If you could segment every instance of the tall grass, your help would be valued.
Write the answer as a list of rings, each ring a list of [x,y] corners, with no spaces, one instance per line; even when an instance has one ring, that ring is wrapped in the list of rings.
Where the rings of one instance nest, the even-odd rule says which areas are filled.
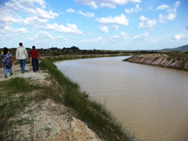
[[[78,84],[71,81],[70,79],[63,75],[63,73],[59,71],[56,67],[51,61],[47,60],[42,60],[41,64],[40,62],[40,67],[43,69],[47,69],[49,72],[54,78],[63,88],[63,93],[64,104],[67,106],[72,108],[78,112],[80,118],[87,123],[89,127],[93,129],[100,137],[105,139],[106,140],[131,140],[132,138],[122,127],[121,125],[116,122],[114,117],[105,109],[99,104],[97,102],[93,102],[89,101],[85,96],[84,98],[83,92],[81,92]]]

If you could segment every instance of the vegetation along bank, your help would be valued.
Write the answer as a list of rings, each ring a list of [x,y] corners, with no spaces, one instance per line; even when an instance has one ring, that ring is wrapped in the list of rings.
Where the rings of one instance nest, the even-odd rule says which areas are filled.
[[[31,64],[26,64],[26,72],[23,74],[20,73],[19,65],[13,66],[14,75],[6,79],[1,77],[0,84],[0,140],[46,140],[79,140],[81,141],[86,140],[123,140],[134,140],[125,129],[123,129],[110,112],[105,109],[102,105],[94,101],[89,101],[85,92],[80,92],[79,85],[71,81],[59,71],[52,61],[59,60],[63,57],[53,59],[42,59],[39,72],[32,72]],[[3,70],[1,67],[1,73]]]

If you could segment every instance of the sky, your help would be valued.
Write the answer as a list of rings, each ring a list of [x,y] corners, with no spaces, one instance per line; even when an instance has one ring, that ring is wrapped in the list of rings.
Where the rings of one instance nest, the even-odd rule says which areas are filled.
[[[19,42],[22,42],[24,46],[31,48],[34,44],[37,48],[41,48],[48,49],[46,48],[56,47],[60,48],[76,46],[80,49],[92,49],[115,50],[156,50],[166,48],[172,48],[188,44],[188,0],[108,0],[0,0],[0,48],[6,47],[10,48],[14,47],[18,47]]]

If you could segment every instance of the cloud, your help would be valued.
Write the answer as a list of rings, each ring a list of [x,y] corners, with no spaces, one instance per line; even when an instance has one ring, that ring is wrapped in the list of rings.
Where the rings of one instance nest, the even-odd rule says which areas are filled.
[[[23,20],[24,19],[17,15],[21,15],[18,13],[22,13],[29,14],[30,17],[36,16],[40,18],[48,19],[52,19],[58,16],[60,16],[56,13],[55,13],[51,10],[47,11],[45,10],[46,6],[45,6],[46,4],[45,0],[11,0],[7,2],[6,2],[4,6],[1,6],[1,15],[0,17],[1,21],[6,22],[6,25],[9,21],[9,23],[22,22]]]
[[[108,7],[112,9],[115,9],[117,7],[113,4],[107,3],[102,3],[101,2],[100,7]]]
[[[145,40],[148,36],[149,35],[148,32],[145,32],[145,33],[138,35],[135,36],[134,39],[135,42],[141,42]]]
[[[47,23],[49,19],[51,19],[55,18],[59,15],[51,10],[47,11],[45,10],[46,6],[46,4],[45,0],[11,0],[2,5],[0,5],[1,12],[0,17],[0,32],[6,32],[4,29],[4,25],[11,27],[12,24],[17,23],[24,23],[25,26],[29,26],[31,28],[38,28]],[[17,32],[26,33],[27,31],[23,29],[16,30],[19,30],[15,32]],[[22,17],[22,16],[24,12],[24,17]],[[12,31],[15,31],[15,29],[12,29]],[[27,16],[29,17],[26,17]]]
[[[4,26],[3,30],[2,28],[0,32],[4,33],[8,33],[7,32],[9,33],[11,32],[20,33],[28,33],[28,30],[24,28],[16,28],[18,29],[8,26]]]
[[[113,42],[118,40],[119,36],[117,35],[113,36],[108,38],[108,39]]]
[[[170,8],[168,5],[162,5],[156,8],[161,9],[167,9],[167,13],[169,13],[165,15],[159,14],[159,22],[164,24],[168,22],[168,21],[172,21],[175,20],[176,16],[177,9],[181,2],[180,1],[176,1]]]
[[[157,10],[161,10],[168,9],[170,7],[167,5],[161,5],[157,7]]]
[[[42,9],[38,8],[36,8],[36,12],[34,14],[41,18],[52,19],[60,15],[56,14],[58,13],[53,13],[53,11],[51,10],[48,12]]]
[[[109,33],[108,27],[106,26],[102,26],[101,28],[100,26],[100,31],[104,32],[105,33]]]
[[[139,19],[142,21],[140,22],[138,27],[141,28],[153,28],[157,23],[158,22],[154,19],[150,19],[146,17],[145,18],[142,14],[142,17],[141,15]]]
[[[42,28],[46,29],[55,30],[57,32],[69,33],[74,34],[81,34],[79,35],[83,34],[83,32],[77,29],[77,25],[73,24],[70,24],[68,23],[66,28],[64,25],[59,25],[56,23],[54,24],[49,24],[39,27]]]
[[[54,37],[49,33],[46,31],[40,31],[33,37],[27,37],[28,40],[33,40],[42,41],[46,40],[44,41],[53,40],[58,40],[58,39],[66,41],[69,39],[65,38],[61,37],[63,36],[58,36]]]
[[[98,7],[95,1],[89,0],[76,0],[77,3],[78,1],[78,3],[90,6],[91,9],[97,9]]]
[[[102,41],[102,37],[97,37],[99,38],[91,39],[85,39],[80,42],[82,43],[98,43],[101,39]]]
[[[149,20],[147,19],[149,18],[142,16],[144,15],[140,16],[140,18],[139,19],[143,21]]]
[[[125,39],[128,39],[128,34],[124,32],[121,32],[120,35],[115,35],[110,37],[109,36],[107,40],[111,42],[122,42],[123,40],[123,43]]]
[[[188,34],[178,34],[174,35],[171,39],[174,40],[188,40]]]
[[[85,13],[80,10],[76,13],[82,15],[88,18],[91,18],[95,16],[96,15],[92,12],[87,12]]]
[[[97,21],[101,24],[108,25],[112,25],[127,26],[128,24],[128,20],[124,14],[122,14],[119,16],[112,17],[112,16],[107,17],[97,18],[96,21]]]
[[[39,18],[36,16],[32,17],[29,17],[24,20],[24,24],[32,28],[40,28],[42,24],[43,25],[46,25],[48,21],[48,19],[45,19]]]
[[[138,13],[136,12],[141,11],[143,10],[140,8],[139,9],[139,4],[137,4],[135,8],[127,9],[125,9],[125,12],[129,14],[133,13],[134,12]]]
[[[115,6],[117,5],[124,5],[128,3],[139,3],[143,0],[76,0],[76,2],[82,4],[90,6],[90,8],[95,9],[97,9],[99,7],[108,7],[112,9],[117,7]]]
[[[71,13],[75,13],[75,10],[71,8],[69,9],[67,9],[66,12]]]

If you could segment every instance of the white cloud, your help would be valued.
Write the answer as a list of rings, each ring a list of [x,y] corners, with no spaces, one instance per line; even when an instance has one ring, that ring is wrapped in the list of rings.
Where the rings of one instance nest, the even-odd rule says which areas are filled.
[[[54,24],[48,24],[44,26],[42,26],[40,27],[46,29],[55,30],[57,32],[71,33],[74,34],[83,34],[83,32],[77,29],[77,25],[73,24],[70,24],[68,23],[66,28],[64,25],[59,25],[56,23]]]
[[[73,13],[75,13],[75,10],[71,8],[69,9],[67,9],[66,12]]]
[[[41,41],[56,40],[60,39],[61,40],[67,41],[68,39],[61,36],[58,36],[54,37],[49,33],[46,31],[40,31],[33,37],[27,37],[28,40],[34,40]]]
[[[120,35],[116,35],[109,37],[108,36],[108,41],[115,42],[121,42],[125,40],[126,39],[128,39],[128,34],[124,32],[121,32]]]
[[[174,20],[176,16],[176,14],[174,13],[169,13],[167,17],[166,16],[167,20]]]
[[[157,7],[157,10],[161,10],[168,9],[170,7],[167,5],[161,5]]]
[[[77,12],[77,13],[84,16],[88,18],[91,18],[95,16],[96,15],[92,12],[87,12],[85,13],[80,10]]]
[[[8,32],[8,33],[12,32],[21,33],[28,33],[28,30],[24,28],[16,28],[18,29],[8,26],[4,26],[4,30],[3,28],[1,32],[4,33]]]
[[[128,24],[128,20],[124,14],[122,14],[119,16],[112,17],[112,16],[107,17],[97,18],[96,21],[97,21],[101,24],[110,25],[117,25],[121,26],[119,25],[123,26],[127,26]]]
[[[145,40],[148,36],[149,35],[148,32],[145,32],[145,33],[138,35],[137,34],[134,38],[134,41],[139,42],[141,42]]]
[[[157,23],[158,22],[154,19],[150,19],[146,17],[142,16],[141,15],[139,19],[142,21],[140,22],[138,27],[141,28],[153,28]]]
[[[100,7],[108,7],[112,9],[116,8],[117,7],[113,4],[107,3],[102,3],[101,2]]]
[[[147,19],[149,18],[142,16],[144,15],[140,16],[140,18],[139,19],[143,21],[149,20]]]
[[[177,9],[179,6],[181,2],[179,1],[177,1],[173,4],[172,8],[171,8],[167,11],[170,12],[176,13]]]
[[[76,0],[76,2],[90,6],[91,9],[97,9],[98,8],[97,4],[93,1],[87,0]]]
[[[139,3],[143,0],[76,0],[77,3],[78,1],[78,3],[90,6],[90,8],[95,9],[97,9],[100,5],[100,7],[104,7],[115,8],[117,4],[118,5],[124,5],[128,3]]]
[[[36,8],[36,13],[35,14],[39,17],[41,18],[52,19],[60,15],[56,14],[58,13],[53,13],[53,11],[51,10],[48,12],[42,9],[38,8]]]
[[[82,43],[98,43],[101,39],[102,41],[102,37],[97,37],[99,38],[91,39],[85,39],[80,42]]]
[[[36,16],[32,17],[29,17],[24,20],[24,24],[32,28],[40,28],[42,24],[43,25],[46,25],[48,21],[48,19],[45,19],[39,18]]]
[[[0,17],[1,20],[5,22],[10,22],[14,23],[15,22],[20,22],[24,20],[18,16],[20,14],[18,14],[19,12],[23,13],[28,14],[31,16],[36,16],[40,18],[49,19],[56,18],[54,17],[60,16],[56,13],[55,13],[51,10],[47,11],[45,10],[46,6],[45,7],[46,3],[45,0],[11,0],[7,2],[6,1],[5,6],[1,6],[1,15],[4,15]],[[5,13],[7,14],[2,14]]]
[[[174,35],[171,39],[174,40],[188,40],[188,34],[178,34]]]
[[[107,38],[111,41],[113,41],[113,42],[118,40],[119,36],[117,35]]]
[[[138,13],[136,12],[141,11],[143,10],[139,7],[139,4],[137,4],[135,8],[127,9],[125,9],[125,12],[129,14],[133,13],[134,12]]]
[[[124,32],[121,32],[121,37],[126,38],[128,37],[128,34]]]
[[[176,16],[176,13],[177,9],[181,2],[180,1],[176,1],[173,5],[174,6],[170,7],[166,5],[159,6],[161,10],[163,8],[164,9],[168,9],[167,12],[169,14],[165,15],[159,14],[159,22],[164,24],[165,23],[169,22],[167,21],[171,21],[175,20]]]
[[[100,26],[100,31],[104,32],[105,33],[109,33],[108,27],[106,26],[102,26],[101,28]]]

